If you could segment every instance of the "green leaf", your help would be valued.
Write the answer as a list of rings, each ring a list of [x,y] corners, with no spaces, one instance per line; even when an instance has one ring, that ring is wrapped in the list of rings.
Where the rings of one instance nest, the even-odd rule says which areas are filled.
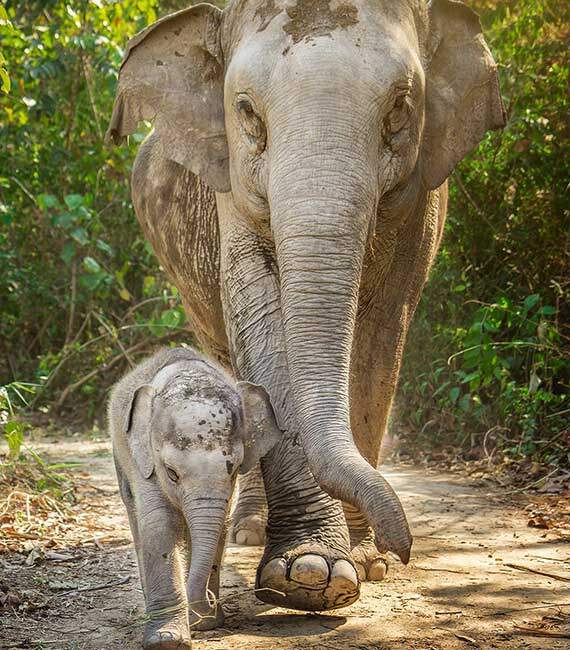
[[[13,420],[8,422],[4,426],[4,430],[6,439],[8,446],[10,458],[15,459],[19,456],[24,439],[24,427],[22,423]]]
[[[84,268],[90,273],[101,273],[101,268],[99,264],[93,257],[88,256],[84,258],[83,263]]]
[[[525,299],[523,304],[525,309],[528,311],[532,309],[540,300],[540,295],[538,294],[531,294]]]
[[[537,312],[541,315],[545,315],[546,316],[551,315],[555,315],[556,314],[558,310],[554,307],[549,305],[545,305]]]
[[[83,196],[78,194],[72,194],[70,195],[66,195],[64,198],[65,203],[70,210],[75,210],[82,206],[84,202]]]
[[[0,79],[1,83],[0,87],[4,93],[9,93],[11,89],[11,81],[6,69],[0,66]]]
[[[461,410],[466,412],[470,410],[471,402],[471,396],[470,394],[466,394],[461,397],[461,398],[458,405]]]
[[[40,208],[45,210],[46,209],[55,207],[59,206],[59,203],[57,197],[51,194],[41,193],[43,194],[39,194],[37,198]]]
[[[106,253],[107,255],[112,256],[114,255],[114,252],[111,246],[104,241],[100,239],[98,239],[96,243],[97,248],[102,251]]]
[[[71,237],[78,243],[83,246],[89,243],[89,239],[87,231],[85,228],[80,227],[71,232]]]
[[[450,397],[451,402],[454,403],[456,402],[460,394],[460,388],[458,387],[453,387],[450,391],[449,395]]]
[[[61,255],[60,256],[63,261],[69,266],[74,258],[76,250],[74,244],[68,241],[64,243]]]
[[[80,276],[80,284],[86,289],[90,291],[95,291],[107,276],[106,272],[101,272],[97,273],[92,273],[85,275]]]
[[[156,285],[156,281],[155,277],[151,276],[145,276],[143,282],[143,292],[146,297],[153,294]]]
[[[163,312],[160,317],[160,322],[165,326],[171,328],[175,328],[179,326],[182,320],[182,317],[180,313],[177,309],[170,309]]]
[[[147,323],[147,326],[149,330],[153,336],[160,336],[165,333],[164,332],[164,325],[161,325],[152,321]]]
[[[76,220],[75,215],[69,212],[64,212],[55,216],[53,220],[54,225],[59,226],[66,229],[74,225]]]

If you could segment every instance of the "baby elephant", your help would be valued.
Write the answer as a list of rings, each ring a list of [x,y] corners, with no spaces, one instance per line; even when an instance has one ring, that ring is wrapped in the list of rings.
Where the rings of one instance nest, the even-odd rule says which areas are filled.
[[[268,396],[263,388],[247,382],[234,382],[225,372],[192,349],[177,348],[164,350],[143,362],[123,378],[113,389],[109,405],[109,422],[120,492],[126,507],[134,540],[145,598],[147,618],[143,642],[144,649],[185,649],[191,647],[190,629],[212,629],[223,622],[223,611],[217,603],[220,571],[225,538],[225,524],[237,473],[249,471],[281,437]]]

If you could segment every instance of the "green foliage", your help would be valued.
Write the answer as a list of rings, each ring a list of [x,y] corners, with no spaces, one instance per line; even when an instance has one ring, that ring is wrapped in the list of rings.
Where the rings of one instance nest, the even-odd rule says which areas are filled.
[[[17,411],[21,408],[28,405],[28,401],[27,397],[34,394],[36,387],[34,384],[19,382],[13,382],[4,386],[0,386],[0,426],[5,438],[9,452],[9,458],[16,461],[20,456],[21,450],[24,440],[25,426],[23,422],[18,418]]]
[[[126,365],[113,362],[145,353],[169,333],[182,335],[185,319],[176,289],[165,280],[136,221],[130,200],[129,179],[137,145],[145,133],[135,134],[130,145],[119,148],[104,145],[103,136],[112,107],[117,73],[125,44],[132,35],[157,18],[159,11],[156,0],[94,0],[6,2],[7,15],[14,28],[1,21],[2,51],[8,53],[13,91],[0,99],[0,265],[4,272],[0,276],[0,382],[6,383],[25,376],[47,385],[38,392],[33,405],[56,403],[60,408],[76,390],[90,399],[113,381],[116,374],[102,372],[110,363],[117,373]],[[77,414],[83,418],[94,414],[94,400]],[[73,391],[60,392],[65,383],[77,386]],[[91,379],[87,376],[96,367],[102,370]]]
[[[11,88],[11,83],[7,67],[8,62],[7,62],[6,58],[1,49],[0,50],[0,89],[7,94]],[[0,30],[5,32],[14,30],[12,23],[9,19],[7,12],[3,4],[0,4]]]
[[[559,3],[524,0],[517,2],[482,1],[474,3],[482,15],[486,36],[499,67],[503,95],[508,112],[508,126],[503,132],[490,134],[474,153],[458,167],[451,180],[450,205],[443,247],[421,302],[409,338],[400,387],[399,412],[411,431],[410,437],[422,444],[480,444],[487,431],[502,450],[517,457],[532,456],[542,461],[568,463],[569,366],[567,345],[568,301],[570,286],[568,274],[568,132],[565,120],[568,112],[566,36],[568,19]]]

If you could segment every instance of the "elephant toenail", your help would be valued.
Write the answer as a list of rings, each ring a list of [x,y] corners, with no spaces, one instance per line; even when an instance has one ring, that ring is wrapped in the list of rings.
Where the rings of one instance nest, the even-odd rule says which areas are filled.
[[[358,576],[361,582],[365,581],[367,577],[366,570],[364,566],[360,563],[359,562],[355,562],[355,567],[358,574]]]
[[[372,581],[382,581],[386,576],[388,568],[387,564],[384,560],[379,558],[372,562],[369,568],[368,573],[368,579]]]
[[[242,530],[236,533],[235,539],[236,543],[240,545],[249,546],[257,546],[261,545],[261,541],[258,535],[253,531]]]
[[[316,588],[321,587],[327,583],[329,576],[329,569],[326,560],[320,556],[311,554],[307,554],[299,557],[292,564],[290,575],[290,579],[295,582],[310,588]]]
[[[265,585],[284,580],[286,576],[287,568],[287,562],[282,558],[275,558],[267,563],[262,570],[259,579],[259,583],[262,587]]]
[[[344,580],[348,583],[352,583],[356,587],[358,586],[359,578],[356,569],[346,560],[341,559],[334,564],[331,576],[331,582],[335,579],[340,579]]]

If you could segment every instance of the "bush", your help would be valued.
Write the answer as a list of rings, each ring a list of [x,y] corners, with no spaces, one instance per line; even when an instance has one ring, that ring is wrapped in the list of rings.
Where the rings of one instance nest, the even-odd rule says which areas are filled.
[[[24,378],[42,384],[32,404],[65,407],[71,395],[84,397],[73,404],[77,418],[88,421],[98,403],[94,398],[107,387],[126,364],[171,334],[183,336],[185,318],[176,289],[166,282],[135,219],[130,199],[129,180],[136,147],[145,134],[135,134],[129,146],[116,148],[104,145],[103,136],[111,110],[122,50],[130,36],[158,17],[156,0],[101,2],[31,0],[5,3],[12,26],[0,23],[0,35],[12,85],[10,93],[0,97],[0,140],[6,145],[0,148],[0,297],[0,385]]]
[[[445,444],[465,445],[480,444],[483,436],[492,429],[494,442],[511,455],[558,463],[569,463],[568,392],[570,377],[567,342],[569,282],[568,271],[568,128],[567,59],[565,41],[568,19],[559,3],[524,0],[517,2],[475,2],[483,17],[486,36],[499,66],[501,85],[508,114],[508,127],[502,132],[489,134],[477,150],[458,167],[451,180],[450,207],[443,246],[410,332],[400,386],[399,410],[410,440],[424,445]]]

